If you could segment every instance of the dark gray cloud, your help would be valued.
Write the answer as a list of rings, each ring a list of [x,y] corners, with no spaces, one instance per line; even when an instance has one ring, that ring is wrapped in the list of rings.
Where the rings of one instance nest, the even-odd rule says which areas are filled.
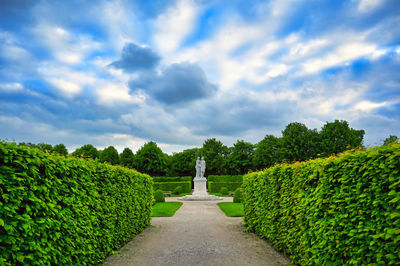
[[[137,45],[133,43],[126,43],[122,51],[122,54],[120,59],[110,64],[110,66],[120,69],[126,72],[133,72],[143,70],[150,70],[157,66],[161,58],[158,54],[157,54],[151,49],[147,47],[142,47]]]
[[[129,85],[132,90],[136,90],[141,89],[158,101],[167,105],[180,104],[211,96],[217,89],[216,85],[209,82],[203,70],[197,65],[185,62],[174,64],[168,66],[159,74],[152,72],[145,73],[135,80],[131,81]]]

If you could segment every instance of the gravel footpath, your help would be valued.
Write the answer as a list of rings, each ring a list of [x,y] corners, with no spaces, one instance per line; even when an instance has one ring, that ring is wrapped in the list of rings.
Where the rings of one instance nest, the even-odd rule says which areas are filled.
[[[184,201],[182,206],[173,217],[152,217],[152,226],[146,229],[126,245],[116,254],[107,258],[103,265],[225,265],[286,265],[291,262],[287,257],[274,250],[268,243],[253,234],[243,232],[242,217],[234,218],[226,217],[217,205],[217,201]],[[232,198],[225,198],[221,201],[228,201],[232,202]],[[176,201],[176,198],[167,198],[167,201]]]

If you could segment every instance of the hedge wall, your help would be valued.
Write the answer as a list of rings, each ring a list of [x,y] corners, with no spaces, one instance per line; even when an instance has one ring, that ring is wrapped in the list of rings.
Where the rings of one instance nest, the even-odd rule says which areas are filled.
[[[211,175],[207,177],[208,182],[209,181],[216,182],[242,182],[243,180],[243,176],[241,175]]]
[[[243,182],[208,182],[208,191],[211,193],[219,193],[222,187],[225,187],[231,192],[235,191],[237,188],[241,187],[242,183]]]
[[[0,265],[14,265],[18,264],[37,265],[48,265],[52,264],[63,265],[92,265],[101,263],[112,251],[119,248],[150,224],[152,196],[152,181],[149,176],[121,167],[109,165],[77,158],[67,158],[62,156],[50,155],[38,150],[19,146],[14,143],[0,143]]]
[[[181,186],[182,188],[182,193],[190,193],[192,190],[192,186],[191,181],[189,182],[158,182],[154,183],[154,190],[158,190],[159,189],[163,191],[164,192],[173,192],[174,190],[177,186]]]
[[[193,177],[187,176],[183,177],[152,177],[154,182],[183,182],[192,181]]]
[[[385,265],[400,265],[400,143],[373,149],[347,152],[338,156],[299,163],[278,165],[260,172],[252,173],[245,176],[243,186],[244,220],[248,228],[271,242],[276,248],[289,254],[294,263],[304,265],[380,264]]]

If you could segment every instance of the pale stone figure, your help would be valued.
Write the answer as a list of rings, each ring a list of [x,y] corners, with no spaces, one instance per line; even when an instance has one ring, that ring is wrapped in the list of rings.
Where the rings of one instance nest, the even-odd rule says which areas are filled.
[[[182,200],[192,200],[196,201],[207,200],[221,200],[223,199],[219,197],[214,195],[209,195],[207,191],[207,180],[204,176],[205,171],[206,167],[206,163],[204,159],[204,157],[197,157],[195,168],[196,168],[196,175],[194,179],[193,178],[193,183],[194,187],[192,195],[187,195],[177,199]]]
[[[196,176],[194,177],[199,178],[201,177],[201,165],[202,167],[200,157],[197,157],[196,164]]]
[[[204,157],[202,157],[201,160],[201,178],[205,178],[204,176],[206,167],[206,163],[204,159]]]

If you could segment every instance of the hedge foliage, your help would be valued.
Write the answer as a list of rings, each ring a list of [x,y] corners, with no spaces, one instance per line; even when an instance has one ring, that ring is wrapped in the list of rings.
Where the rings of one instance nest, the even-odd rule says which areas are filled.
[[[154,182],[181,182],[192,181],[193,177],[187,176],[183,176],[185,177],[152,177]]]
[[[233,201],[235,203],[241,203],[242,201],[242,190],[241,188],[237,188],[234,192]]]
[[[19,264],[36,265],[66,265],[99,264],[113,251],[119,248],[150,224],[150,220],[153,191],[151,178],[136,171],[100,163],[96,161],[52,155],[24,146],[18,146],[14,143],[0,142],[0,265],[15,265]]]
[[[181,186],[177,186],[174,190],[173,193],[177,195],[181,194],[183,189]]]
[[[154,190],[161,190],[164,192],[172,192],[174,191],[176,187],[181,186],[182,190],[182,193],[190,193],[192,190],[192,186],[191,181],[189,182],[156,182],[153,184],[154,188]]]
[[[211,193],[220,193],[222,187],[225,187],[231,192],[235,191],[236,189],[241,187],[242,186],[242,182],[208,182],[208,191]]]
[[[228,195],[229,193],[229,192],[228,188],[224,187],[221,187],[220,192],[222,195]]]
[[[243,199],[245,214],[244,220],[248,228],[271,242],[276,248],[289,254],[294,263],[304,265],[380,264],[385,265],[400,265],[400,143],[373,149],[352,151],[333,157],[292,164],[280,164],[260,172],[250,173],[244,177],[243,190]]]
[[[157,190],[154,192],[154,196],[155,202],[165,202],[165,198],[163,192],[161,190]]]
[[[208,181],[215,182],[242,182],[243,180],[243,176],[241,175],[209,175],[207,178]]]

